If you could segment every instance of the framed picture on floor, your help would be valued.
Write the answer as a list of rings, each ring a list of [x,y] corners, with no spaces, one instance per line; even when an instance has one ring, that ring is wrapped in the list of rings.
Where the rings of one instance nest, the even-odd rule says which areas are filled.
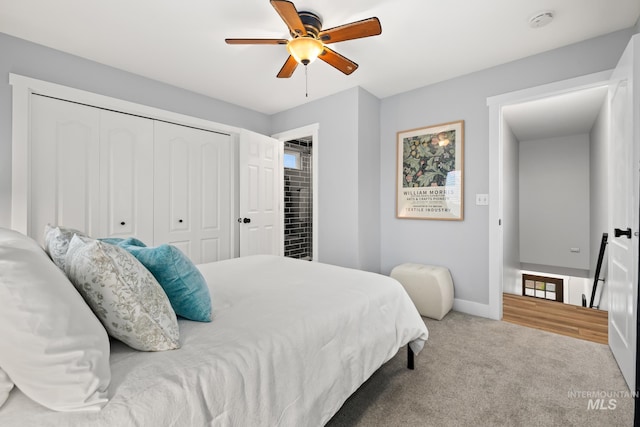
[[[397,132],[397,166],[396,217],[407,219],[463,220],[463,161],[464,139],[464,120]]]

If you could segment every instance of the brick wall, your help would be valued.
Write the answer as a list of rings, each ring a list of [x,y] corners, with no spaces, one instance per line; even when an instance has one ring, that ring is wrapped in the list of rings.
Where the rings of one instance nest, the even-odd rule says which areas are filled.
[[[285,150],[291,150],[300,152],[300,169],[284,168],[284,200],[285,204],[284,217],[285,227],[284,234],[285,256],[295,258],[312,259],[312,199],[311,142],[305,141],[289,141],[284,144]]]

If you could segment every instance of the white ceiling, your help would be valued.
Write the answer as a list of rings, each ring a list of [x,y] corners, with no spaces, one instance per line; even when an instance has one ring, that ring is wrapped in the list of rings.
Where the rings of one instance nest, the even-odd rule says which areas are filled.
[[[300,0],[294,1],[298,10],[310,10],[320,14],[327,28],[375,16],[381,20],[383,35],[333,44],[332,48],[361,66],[352,75],[346,76],[319,60],[308,67],[309,98],[305,98],[305,75],[301,65],[290,80],[275,77],[288,55],[285,46],[235,46],[224,44],[225,37],[289,38],[286,26],[267,0],[0,0],[0,31],[134,73],[268,114],[276,113],[358,85],[380,98],[385,97],[632,26],[640,16],[640,0]],[[546,27],[534,29],[528,25],[529,17],[548,8],[555,11],[555,20]]]
[[[510,105],[503,108],[503,117],[508,124],[518,141],[527,141],[578,134],[589,133],[605,103],[608,88],[603,86],[573,92],[518,104]]]

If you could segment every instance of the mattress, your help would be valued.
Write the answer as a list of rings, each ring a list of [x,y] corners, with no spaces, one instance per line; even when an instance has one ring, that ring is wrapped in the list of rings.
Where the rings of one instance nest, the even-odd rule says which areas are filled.
[[[199,265],[211,291],[214,317],[211,324],[179,320],[181,349],[161,352],[142,352],[134,350],[115,340],[111,342],[110,362],[112,373],[108,404],[99,412],[64,413],[51,411],[30,400],[18,390],[14,390],[0,412],[0,426],[247,426],[322,426],[337,412],[347,398],[383,364],[395,355],[402,346],[409,344],[416,354],[421,351],[428,335],[425,325],[402,286],[396,281],[386,276],[319,263],[266,255],[259,255]]]

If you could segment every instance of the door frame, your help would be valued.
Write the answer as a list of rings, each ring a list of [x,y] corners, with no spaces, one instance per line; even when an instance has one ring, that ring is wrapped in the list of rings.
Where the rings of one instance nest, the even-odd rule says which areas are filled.
[[[503,108],[510,105],[565,94],[576,91],[608,85],[613,70],[604,71],[494,96],[486,98],[489,109],[489,187],[491,198],[489,209],[489,296],[488,317],[497,320],[502,320],[502,298],[504,274],[503,247],[504,239],[502,221],[504,210],[503,178],[504,162],[504,136],[502,130],[504,125]]]
[[[319,256],[319,230],[318,226],[319,222],[318,201],[318,167],[319,123],[316,123],[282,132],[272,135],[272,137],[279,140],[284,143],[291,140],[311,137],[312,143],[312,261],[320,261]],[[284,233],[284,225],[282,229]]]

